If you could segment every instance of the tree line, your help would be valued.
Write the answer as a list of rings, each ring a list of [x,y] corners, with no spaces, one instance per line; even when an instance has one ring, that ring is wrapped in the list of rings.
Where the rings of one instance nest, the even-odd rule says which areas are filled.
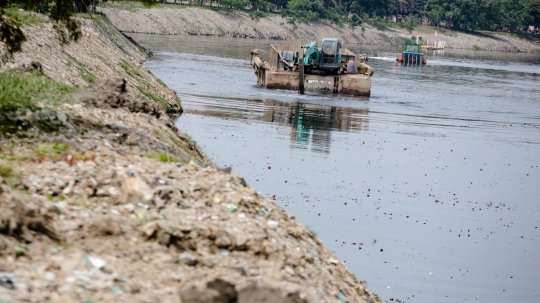
[[[174,0],[174,3],[207,6],[217,6],[229,9],[239,9],[250,10],[252,18],[262,18],[268,13],[279,13],[291,23],[307,23],[317,20],[329,20],[340,25],[347,23],[355,26],[367,21],[378,27],[384,27],[391,20],[410,23],[406,27],[410,27],[420,23],[442,27],[475,30],[484,30],[497,31],[501,30],[520,31],[526,30],[530,26],[540,27],[540,0]]]

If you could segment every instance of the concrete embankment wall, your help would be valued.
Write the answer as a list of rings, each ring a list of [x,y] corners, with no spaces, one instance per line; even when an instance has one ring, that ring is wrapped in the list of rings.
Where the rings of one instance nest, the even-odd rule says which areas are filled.
[[[177,129],[164,111],[168,106],[170,113],[178,113],[180,107],[174,93],[139,64],[147,56],[130,43],[103,19],[83,21],[83,39],[65,46],[60,45],[57,34],[50,23],[22,28],[28,40],[12,62],[2,68],[2,79],[16,76],[59,81],[78,88],[78,92],[58,98],[54,102],[34,100],[36,106],[0,113],[0,268],[1,273],[0,302],[240,302],[296,303],[309,302],[382,302],[325,247],[314,233],[305,228],[270,199],[265,198],[248,186],[241,176],[220,171],[189,137]],[[34,71],[42,67],[44,75]]]
[[[339,37],[347,43],[392,47],[400,47],[399,37],[406,36],[421,36],[425,41],[446,41],[446,48],[455,49],[483,50],[492,51],[533,53],[540,52],[540,37],[530,40],[496,34],[472,34],[464,32],[433,28],[429,28],[429,33],[415,31],[411,34],[404,30],[394,28],[383,31],[378,30],[366,24],[364,28],[360,27],[352,28],[347,25],[341,28],[337,25],[327,21],[313,22],[309,24],[298,23],[296,28],[280,16],[273,16],[256,20],[252,20],[249,15],[243,12],[230,13],[190,7],[182,8],[137,9],[133,12],[111,8],[102,9],[119,30],[128,33],[142,33],[172,35],[228,36],[246,38],[283,40],[291,38],[301,38],[316,39],[326,37]]]

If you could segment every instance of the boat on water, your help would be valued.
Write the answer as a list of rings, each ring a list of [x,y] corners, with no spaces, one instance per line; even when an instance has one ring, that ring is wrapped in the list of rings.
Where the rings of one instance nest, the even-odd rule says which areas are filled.
[[[346,49],[341,47],[341,41],[336,38],[325,38],[320,41],[312,41],[296,39],[287,40],[285,45],[275,46],[271,45],[266,57],[262,59],[260,50],[251,50],[251,61],[259,85],[269,89],[280,89],[304,91],[325,92],[357,96],[371,96],[371,79],[375,70],[367,64],[367,55],[357,55]]]
[[[420,47],[424,50],[442,50],[445,48],[446,42],[444,41],[434,41],[432,45],[423,45]]]
[[[421,48],[425,50],[441,50],[445,48],[442,47],[438,47],[430,45],[422,45]]]
[[[405,50],[401,55],[400,54],[396,60],[397,61],[404,64],[413,65],[423,65],[427,64],[427,59],[426,59],[424,54],[420,51],[420,45],[416,44],[411,44],[407,43],[405,49]]]

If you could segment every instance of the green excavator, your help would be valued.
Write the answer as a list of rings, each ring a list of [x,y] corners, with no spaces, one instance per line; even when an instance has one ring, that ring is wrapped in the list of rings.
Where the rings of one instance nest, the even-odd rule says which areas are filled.
[[[320,48],[317,47],[317,42],[311,42],[300,47],[304,52],[303,61],[306,74],[337,74],[341,73],[340,69],[344,67],[342,62],[341,43],[339,39],[335,38],[326,38],[322,40],[322,44]],[[300,58],[297,58],[297,65],[300,65]]]

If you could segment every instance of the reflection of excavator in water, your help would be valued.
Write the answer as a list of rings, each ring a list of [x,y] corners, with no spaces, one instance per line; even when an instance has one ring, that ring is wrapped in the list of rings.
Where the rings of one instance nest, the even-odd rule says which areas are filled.
[[[265,61],[259,57],[259,50],[251,51],[253,66],[259,84],[267,88],[274,88],[296,90],[301,86],[301,78],[306,91],[323,91],[353,95],[370,96],[371,86],[371,77],[375,70],[367,64],[367,55],[356,55],[348,50],[341,47],[341,41],[336,38],[324,38],[319,49],[317,42],[311,42],[302,45],[301,40],[288,40],[286,45],[276,47],[272,46]],[[301,71],[303,66],[303,74]]]

